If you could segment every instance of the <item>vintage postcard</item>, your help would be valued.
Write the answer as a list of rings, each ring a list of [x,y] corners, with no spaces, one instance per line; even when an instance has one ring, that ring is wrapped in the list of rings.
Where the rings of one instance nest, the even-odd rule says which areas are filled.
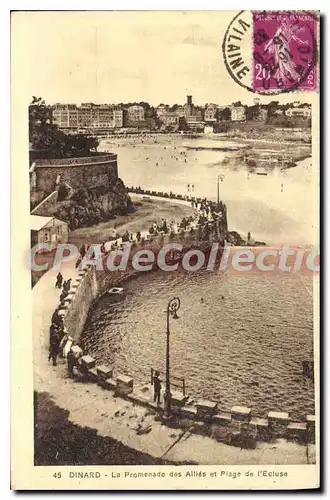
[[[319,168],[319,40],[320,20],[318,11],[15,11],[11,18],[12,160],[12,370],[11,483],[14,490],[183,490],[314,489],[319,487]]]

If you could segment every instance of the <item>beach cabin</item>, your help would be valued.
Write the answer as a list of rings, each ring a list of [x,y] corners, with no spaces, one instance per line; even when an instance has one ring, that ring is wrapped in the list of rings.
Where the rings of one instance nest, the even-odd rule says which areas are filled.
[[[68,239],[68,223],[58,219],[53,216],[46,216],[30,215],[31,244],[32,247],[37,244],[44,243],[49,243],[55,247],[57,243],[66,243]]]

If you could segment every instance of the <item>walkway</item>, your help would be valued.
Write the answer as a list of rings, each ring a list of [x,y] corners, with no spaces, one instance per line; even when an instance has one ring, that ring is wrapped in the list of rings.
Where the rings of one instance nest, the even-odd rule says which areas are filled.
[[[33,337],[35,390],[40,393],[45,392],[50,394],[56,405],[70,412],[69,419],[72,423],[96,429],[99,435],[112,437],[132,448],[159,458],[165,458],[172,461],[214,465],[219,464],[227,465],[234,464],[307,464],[306,447],[280,439],[270,443],[258,443],[256,450],[242,450],[193,433],[195,423],[188,421],[186,429],[172,429],[155,420],[155,416],[152,410],[134,404],[114,396],[112,391],[107,391],[92,383],[84,384],[68,378],[66,364],[62,359],[56,368],[48,361],[49,329],[52,314],[59,302],[60,290],[55,288],[55,278],[57,273],[50,269],[39,281],[32,290],[33,300]],[[73,263],[68,263],[61,268],[64,279],[73,278],[78,274]],[[313,454],[313,447],[310,448],[309,455]],[[120,456],[117,463],[120,464]]]

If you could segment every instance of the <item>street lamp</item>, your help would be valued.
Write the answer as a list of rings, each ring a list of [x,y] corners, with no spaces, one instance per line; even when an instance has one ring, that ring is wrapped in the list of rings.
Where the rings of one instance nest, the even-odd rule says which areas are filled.
[[[223,179],[223,175],[222,174],[218,174],[217,179],[217,209],[219,213],[220,205],[219,188],[219,180],[220,178],[222,183]]]
[[[169,344],[170,338],[170,332],[169,325],[170,315],[174,319],[178,319],[177,312],[179,310],[181,303],[179,297],[174,297],[169,301],[166,312],[167,321],[166,324],[166,386],[164,398],[165,398],[164,417],[165,419],[169,419],[171,416],[171,401],[170,378],[170,348]]]

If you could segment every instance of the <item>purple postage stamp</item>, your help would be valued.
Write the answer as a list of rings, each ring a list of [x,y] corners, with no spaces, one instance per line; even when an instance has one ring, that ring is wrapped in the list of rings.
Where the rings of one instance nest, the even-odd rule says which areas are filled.
[[[265,11],[263,12],[253,12],[253,91],[258,92],[286,92],[292,90],[314,91],[317,87],[317,31],[318,25],[315,13],[282,11],[275,12]]]

